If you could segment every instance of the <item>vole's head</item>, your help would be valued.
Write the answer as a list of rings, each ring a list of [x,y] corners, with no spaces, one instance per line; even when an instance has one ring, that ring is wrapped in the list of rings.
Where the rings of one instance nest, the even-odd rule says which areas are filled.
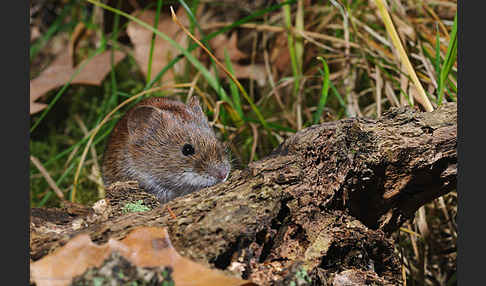
[[[229,174],[230,166],[226,150],[222,143],[217,139],[204,114],[197,99],[193,95],[187,105],[180,102],[161,98],[153,98],[138,105],[129,112],[127,120],[128,138],[128,152],[129,160],[134,177],[137,177],[142,187],[148,189],[166,200],[198,190],[226,180]]]

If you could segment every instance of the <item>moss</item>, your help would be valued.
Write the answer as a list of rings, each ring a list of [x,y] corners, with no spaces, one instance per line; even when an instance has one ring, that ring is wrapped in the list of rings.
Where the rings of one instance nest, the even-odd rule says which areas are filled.
[[[143,212],[151,210],[150,208],[144,205],[143,204],[143,200],[137,200],[136,202],[132,203],[128,203],[123,207],[123,211],[124,213],[133,212]]]

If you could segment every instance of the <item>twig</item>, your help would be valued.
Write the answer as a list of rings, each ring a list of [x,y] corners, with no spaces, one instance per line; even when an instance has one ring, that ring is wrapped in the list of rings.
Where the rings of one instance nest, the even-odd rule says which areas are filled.
[[[86,126],[78,114],[75,114],[74,117],[75,121],[77,122],[85,136],[89,136],[89,132]],[[91,146],[90,151],[91,151],[91,155],[93,159],[93,162],[97,169],[100,170],[100,167],[98,162],[97,155],[96,151],[93,146]]]
[[[376,109],[377,117],[380,117],[381,115],[381,101],[382,93],[383,81],[381,76],[380,69],[378,66],[375,66],[376,79],[376,88],[375,86],[376,92]]]
[[[98,159],[96,151],[93,145],[90,147],[91,155],[93,162],[94,170],[92,180],[97,184],[98,188],[98,194],[101,199],[105,196],[105,190],[101,176],[101,169],[98,162]],[[89,132],[86,126],[78,114],[75,114],[74,117],[75,121],[77,122],[85,136],[89,136]]]
[[[196,84],[201,74],[202,73],[198,72],[197,73],[194,77],[193,81],[191,82],[191,86],[189,91],[188,94],[187,98],[189,99],[192,95],[194,92]]]
[[[177,219],[177,217],[173,211],[170,207],[171,206],[167,205],[167,209],[169,213],[173,219]]]
[[[194,41],[211,57],[218,67],[222,69],[226,74],[235,84],[239,89],[252,108],[261,123],[270,135],[271,131],[263,116],[255,105],[252,99],[248,95],[240,83],[232,73],[230,73],[226,67],[195,37],[180,23],[174,11],[172,6],[170,6],[171,13],[173,21]]]
[[[386,81],[385,84],[385,94],[387,97],[391,105],[396,107],[400,106],[400,103],[397,98],[389,81]]]
[[[256,150],[258,139],[258,131],[256,125],[252,123],[250,123],[251,128],[253,132],[253,142],[249,162],[252,162],[254,158],[255,152],[256,154]]]
[[[323,34],[316,32],[307,31],[301,30],[297,31],[295,28],[289,29],[293,33],[298,33],[304,35],[308,37],[335,42],[341,44],[346,44],[346,41],[342,39],[328,35]],[[244,28],[248,28],[255,29],[259,31],[264,30],[272,32],[283,32],[288,31],[284,27],[262,24],[244,23],[246,24],[239,25],[239,27]],[[213,23],[209,25],[203,27],[203,29],[210,29],[224,27],[229,25],[232,23],[221,22]],[[350,47],[356,48],[360,48],[360,45],[352,42],[349,42]]]
[[[45,168],[43,166],[39,160],[35,157],[31,155],[30,158],[32,162],[37,168],[45,179],[48,184],[53,190],[59,198],[63,201],[65,200],[64,196],[62,192],[56,184]]]

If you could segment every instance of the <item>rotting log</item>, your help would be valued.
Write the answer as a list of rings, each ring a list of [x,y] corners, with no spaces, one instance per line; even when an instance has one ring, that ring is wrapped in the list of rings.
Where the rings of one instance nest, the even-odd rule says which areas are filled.
[[[420,206],[455,189],[457,180],[457,108],[455,103],[449,103],[430,113],[421,112],[408,108],[393,109],[377,120],[354,118],[312,126],[297,133],[286,140],[267,157],[249,165],[247,169],[234,171],[227,182],[174,200],[168,203],[175,217],[164,207],[160,207],[153,197],[128,186],[109,191],[107,197],[111,210],[108,214],[96,216],[91,208],[73,205],[60,209],[33,209],[31,215],[31,259],[35,261],[62,245],[77,233],[88,233],[94,242],[105,242],[109,238],[121,239],[138,226],[166,226],[175,247],[180,254],[199,262],[251,280],[261,285],[287,285],[305,270],[313,285],[396,285],[401,283],[400,262],[394,250],[390,234],[398,229],[403,222],[411,218]],[[124,214],[120,209],[124,202],[143,199],[145,203],[155,208],[149,212]]]

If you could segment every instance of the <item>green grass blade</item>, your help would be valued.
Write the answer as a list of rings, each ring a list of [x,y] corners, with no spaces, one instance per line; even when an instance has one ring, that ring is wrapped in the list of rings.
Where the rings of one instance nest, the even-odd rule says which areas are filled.
[[[202,38],[200,41],[212,54],[213,52],[210,45],[209,46],[208,40],[205,40],[205,34],[196,19],[193,12],[193,9],[189,8],[189,6],[183,0],[179,0],[179,2],[184,9],[185,9],[186,13],[190,20],[191,33],[194,34],[193,31],[195,26],[197,28]],[[219,83],[219,79],[220,79],[217,67],[212,58],[209,58],[210,62],[211,68],[213,68],[215,76],[215,78],[218,82],[218,83],[221,89],[222,87],[223,86]],[[191,47],[191,44],[196,44],[192,40],[191,38],[189,42],[189,47]],[[218,94],[220,94],[219,91]]]
[[[267,122],[267,125],[270,129],[278,131],[285,132],[295,133],[297,131],[293,129],[292,128],[280,125],[275,123],[269,122]],[[244,119],[246,122],[257,123],[261,123],[259,119],[257,119],[250,117],[245,116]],[[274,137],[269,137],[272,138]]]
[[[319,71],[323,78],[323,84],[321,93],[321,97],[320,97],[317,109],[314,116],[314,124],[320,123],[319,122],[319,120],[322,114],[324,108],[327,101],[329,86],[330,79],[329,78],[330,74],[328,66],[325,60],[321,57],[317,57],[317,59],[321,61],[323,65],[324,70],[323,72],[320,68]]]
[[[232,97],[235,109],[238,113],[241,119],[242,118],[244,117],[243,111],[242,110],[240,97],[238,89],[235,83],[231,80],[229,80],[229,83]],[[234,72],[231,61],[228,55],[226,48],[224,49],[225,61],[226,65],[229,71],[234,75]]]
[[[111,94],[112,94],[109,100],[108,104],[106,104],[103,114],[107,111],[105,110],[117,102],[118,94],[118,87],[116,77],[114,64],[115,60],[114,55],[115,57],[115,49],[111,49],[111,58],[110,62],[111,68],[110,74],[111,82]],[[116,45],[119,31],[119,22],[120,18],[119,15],[115,15],[114,19],[113,28],[113,33],[111,36],[112,44],[113,42],[116,49]],[[117,3],[117,7],[121,7],[122,0],[118,0]]]
[[[454,22],[450,36],[450,39],[446,56],[441,70],[439,79],[438,98],[438,103],[439,107],[442,104],[444,92],[445,85],[447,81],[447,78],[453,66],[456,61],[457,55],[457,11],[454,20]]]
[[[202,29],[195,17],[192,9],[187,5],[185,1],[181,0],[177,1],[179,2],[186,12],[186,13],[189,18],[191,23],[191,27],[196,27],[201,34],[204,39],[204,34]],[[203,42],[207,47],[207,43],[206,43],[201,40],[201,42]],[[193,32],[192,30],[191,28],[191,32]],[[194,5],[196,5],[195,3]]]
[[[447,79],[449,86],[456,95],[457,93],[457,87],[448,77]]]
[[[155,32],[152,36],[149,54],[148,67],[147,75],[146,80],[147,83],[150,82],[151,76],[152,63],[154,47],[155,43]],[[154,29],[158,29],[158,25],[162,6],[162,0],[158,0],[157,3],[156,13],[153,25]],[[120,16],[117,13],[116,16]]]
[[[345,108],[343,109],[347,110],[346,107],[347,107],[345,102],[343,98],[338,91],[334,84],[330,81],[329,82],[330,87],[337,99],[342,108]],[[348,117],[350,115],[346,113]]]
[[[50,110],[55,103],[57,102],[60,97],[65,91],[70,84],[73,79],[78,75],[90,60],[97,55],[102,53],[105,49],[104,45],[101,46],[101,47],[96,50],[89,56],[87,60],[80,64],[78,68],[75,70],[73,74],[70,78],[58,92],[50,103],[33,125],[30,130],[31,134],[33,132]]]
[[[38,207],[42,207],[47,202],[54,192],[55,191],[49,190],[44,196],[37,206]]]
[[[224,101],[231,105],[229,98],[225,92],[220,86],[218,82],[209,71],[205,68],[203,64],[192,55],[188,50],[184,48],[178,43],[172,39],[164,33],[154,28],[147,23],[142,21],[135,17],[124,12],[102,3],[94,0],[84,0],[107,10],[120,15],[127,18],[132,21],[151,31],[168,42],[174,47],[178,49],[196,69],[200,71],[205,78],[208,83],[219,95]]]
[[[46,167],[54,162],[67,155],[70,154],[73,149],[89,140],[89,136],[81,140],[74,145],[71,146],[48,161],[43,166]],[[56,185],[60,186],[61,184],[67,177],[77,164],[77,160],[73,160],[69,165],[64,171],[56,182]],[[47,202],[54,192],[50,189],[37,205],[37,207],[42,207]],[[111,133],[111,128],[110,128],[96,139],[93,144],[93,145],[97,144]]]
[[[59,31],[68,12],[70,12],[73,5],[74,1],[70,1],[67,5],[65,5],[63,9],[59,15],[55,20],[54,22],[40,38],[31,45],[30,50],[30,60],[32,60],[37,54],[45,45],[54,34],[58,31]]]
[[[292,93],[295,98],[297,95],[300,83],[300,79],[299,66],[295,47],[294,38],[293,34],[290,31],[292,27],[291,22],[291,14],[290,5],[283,6],[283,10],[285,25],[287,29],[287,43],[289,51],[291,62],[291,66],[294,79]]]
[[[304,40],[302,36],[298,34],[295,38],[295,51],[296,55],[295,55],[297,63],[297,67],[300,75],[302,74],[303,64],[304,44]],[[297,3],[297,10],[295,16],[295,27],[298,31],[302,31],[305,30],[304,21],[304,1],[302,0],[298,0]],[[285,7],[289,7],[288,5]]]
[[[204,43],[217,36],[243,24],[247,23],[265,14],[279,9],[283,6],[289,4],[295,3],[297,0],[290,0],[269,7],[264,9],[259,10],[235,22],[216,31],[211,33],[205,37],[201,38],[201,42]],[[174,58],[158,73],[156,77],[147,84],[144,89],[145,90],[152,88],[154,84],[160,80],[160,78],[182,58],[182,55]],[[190,47],[187,49],[189,53],[198,47],[194,42]]]
[[[76,143],[72,145],[63,151],[58,154],[54,157],[50,159],[45,163],[44,162],[44,167],[46,167],[50,165],[56,161],[69,154],[73,150],[78,147],[85,143],[89,140],[89,136],[87,136],[82,139]],[[102,135],[97,136],[97,139],[95,139],[93,144],[96,144],[108,136],[111,131],[112,128],[108,128]]]
[[[437,25],[436,42],[436,46],[435,53],[436,51],[435,60],[435,67],[437,79],[439,79],[440,75],[440,66],[441,62],[440,49],[440,35],[439,30]],[[425,50],[427,49],[422,49]]]
[[[207,37],[212,38],[219,34],[224,33],[240,25],[248,22],[265,14],[279,9],[284,6],[296,3],[297,0],[289,0],[269,7],[255,12],[250,15],[243,18],[219,30],[209,34]]]

